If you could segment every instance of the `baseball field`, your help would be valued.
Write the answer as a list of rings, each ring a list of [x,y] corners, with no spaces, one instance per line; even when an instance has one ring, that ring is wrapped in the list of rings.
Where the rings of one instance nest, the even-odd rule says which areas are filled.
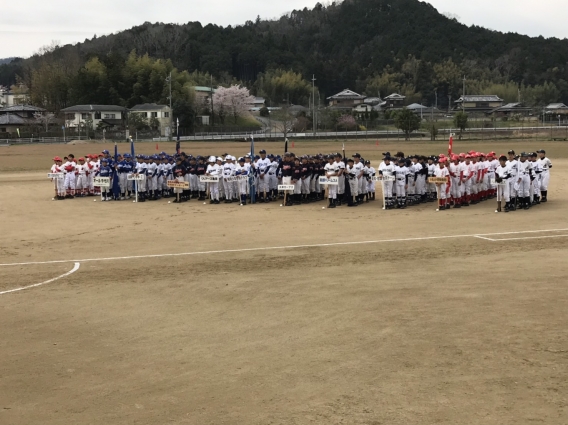
[[[435,212],[434,204],[383,212],[380,200],[354,208],[322,209],[324,202],[281,209],[277,203],[248,206],[155,202],[93,202],[93,198],[52,202],[53,188],[47,177],[53,156],[80,155],[114,149],[111,144],[0,147],[0,423],[4,425],[91,425],[132,424],[253,425],[354,424],[363,425],[486,424],[568,424],[568,142],[456,142],[456,151],[532,151],[545,148],[553,164],[549,202],[525,211],[496,214],[494,200],[458,210]],[[382,152],[403,150],[406,154],[438,154],[447,151],[447,143],[346,141],[347,155],[358,152],[378,166]],[[248,143],[183,143],[182,150],[194,154],[246,154]],[[295,142],[294,154],[340,151],[342,142]],[[283,154],[283,144],[256,142],[256,149]],[[137,144],[137,153],[155,153],[155,144]],[[174,152],[174,144],[160,143],[159,150]],[[129,151],[129,145],[120,144],[120,152]]]

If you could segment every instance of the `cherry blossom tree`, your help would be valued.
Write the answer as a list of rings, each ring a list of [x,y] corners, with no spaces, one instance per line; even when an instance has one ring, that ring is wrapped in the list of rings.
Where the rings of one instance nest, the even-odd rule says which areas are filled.
[[[214,111],[223,123],[226,116],[232,116],[236,125],[238,117],[244,115],[249,109],[254,102],[255,98],[252,96],[247,88],[237,85],[233,85],[227,88],[223,87],[219,87],[215,92],[213,96],[213,105]]]

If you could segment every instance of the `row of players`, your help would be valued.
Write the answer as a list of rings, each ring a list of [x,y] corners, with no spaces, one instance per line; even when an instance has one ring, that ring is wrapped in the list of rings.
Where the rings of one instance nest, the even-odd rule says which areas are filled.
[[[393,157],[387,152],[377,171],[357,153],[347,160],[340,154],[320,155],[297,157],[292,153],[286,153],[284,157],[269,155],[263,150],[257,157],[246,155],[238,159],[228,154],[210,158],[188,156],[184,153],[173,156],[162,153],[151,157],[138,155],[136,163],[129,154],[121,155],[115,163],[107,150],[99,155],[87,155],[88,163],[81,157],[76,163],[72,154],[68,156],[64,165],[59,157],[54,158],[53,173],[63,173],[64,178],[55,180],[55,188],[58,199],[97,193],[93,181],[94,176],[113,178],[115,170],[119,181],[120,193],[114,200],[130,198],[134,191],[134,183],[127,180],[127,175],[135,173],[146,177],[137,183],[140,201],[176,195],[176,201],[185,202],[192,198],[203,200],[209,191],[211,203],[237,202],[244,206],[250,198],[251,182],[246,180],[234,181],[228,179],[234,176],[251,176],[259,202],[269,202],[278,197],[278,184],[295,185],[287,199],[286,206],[324,199],[325,188],[319,184],[318,176],[339,177],[339,185],[328,187],[329,208],[346,204],[352,207],[375,198],[375,175],[390,176],[394,181],[382,181],[385,209],[399,208],[440,199],[442,209],[466,206],[497,196],[497,179],[507,180],[508,191],[500,195],[507,203],[506,210],[515,210],[518,205],[526,208],[532,204],[547,200],[547,193],[551,164],[544,151],[516,156],[513,150],[504,164],[497,160],[494,151],[487,154],[472,152],[451,156],[428,157],[417,155],[406,157],[401,151]],[[166,182],[173,179],[189,183],[189,189],[169,189]],[[447,184],[436,186],[427,182],[427,177],[447,177]],[[199,180],[201,175],[218,176],[219,182],[204,183]],[[102,200],[113,199],[110,189],[102,188]]]

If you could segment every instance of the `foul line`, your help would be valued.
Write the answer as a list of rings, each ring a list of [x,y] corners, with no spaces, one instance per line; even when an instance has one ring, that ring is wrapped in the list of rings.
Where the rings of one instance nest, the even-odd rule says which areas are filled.
[[[477,238],[491,240],[487,238],[483,236],[489,236],[549,232],[568,231],[568,229],[554,229],[548,230],[527,231],[485,234],[456,235],[393,239],[363,241],[343,242],[319,244],[299,245],[264,247],[222,250],[218,250],[178,253],[158,254],[141,255],[133,256],[110,257],[70,260],[56,260],[36,262],[10,263],[0,264],[0,267],[13,266],[37,265],[67,263],[73,262],[77,263],[107,261],[159,258],[187,256],[235,253],[276,250],[280,250],[304,248],[313,248],[343,246],[386,243],[393,242],[404,242],[451,239],[462,238]],[[502,240],[494,239],[495,243]]]
[[[76,262],[72,270],[62,275],[44,282],[28,286],[0,292],[0,295],[5,295],[5,294],[17,292],[37,287],[51,283],[60,279],[68,276],[72,274],[78,270],[80,266],[80,263]]]

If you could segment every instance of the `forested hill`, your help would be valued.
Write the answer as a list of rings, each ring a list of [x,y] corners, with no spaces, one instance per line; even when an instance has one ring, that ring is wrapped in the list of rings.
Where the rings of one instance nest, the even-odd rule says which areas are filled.
[[[461,76],[466,75],[469,81],[476,81],[481,88],[494,84],[540,85],[551,82],[560,100],[568,101],[568,40],[536,38],[510,33],[506,34],[474,26],[468,27],[441,14],[430,4],[416,0],[347,0],[326,6],[317,5],[312,9],[296,10],[272,21],[257,19],[236,27],[202,26],[198,21],[180,25],[147,23],[113,35],[97,37],[74,46],[65,46],[52,53],[59,56],[77,55],[82,63],[91,57],[112,55],[124,58],[134,49],[141,55],[146,53],[153,58],[170,59],[179,70],[208,72],[217,77],[230,76],[251,86],[260,74],[272,69],[294,70],[309,80],[315,73],[319,90],[327,96],[346,88],[376,95],[375,90],[384,92],[396,88],[424,102],[432,102],[436,88],[440,98],[461,95]],[[11,76],[33,67],[37,57],[23,62],[19,67],[12,66]],[[0,75],[0,84],[8,82],[5,69]]]

